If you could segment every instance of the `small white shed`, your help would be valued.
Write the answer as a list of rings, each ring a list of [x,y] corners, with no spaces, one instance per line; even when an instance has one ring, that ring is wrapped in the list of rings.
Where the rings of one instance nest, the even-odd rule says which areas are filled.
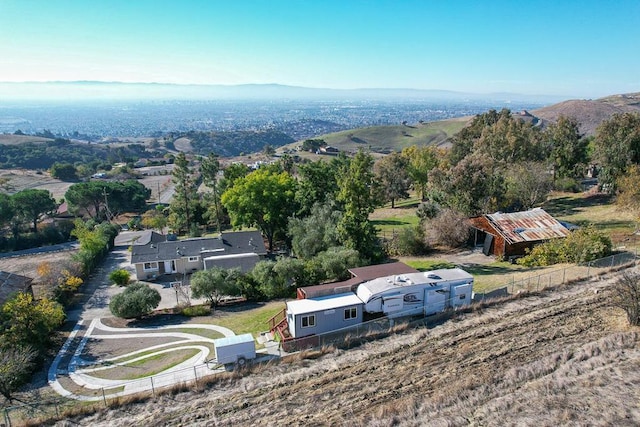
[[[217,363],[222,364],[227,364],[236,363],[240,365],[244,365],[249,360],[256,358],[255,341],[253,337],[250,333],[240,335],[224,337],[225,338],[214,339],[215,355]]]

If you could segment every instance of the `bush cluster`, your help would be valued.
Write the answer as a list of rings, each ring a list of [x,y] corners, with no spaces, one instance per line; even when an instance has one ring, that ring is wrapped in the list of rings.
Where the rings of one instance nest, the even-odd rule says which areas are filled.
[[[564,239],[555,239],[539,245],[535,247],[524,257],[519,259],[518,263],[525,266],[546,266],[561,263],[582,263],[587,262],[607,256],[611,253],[612,245],[611,239],[602,232],[597,230],[591,226],[572,232],[569,236]]]
[[[150,313],[160,304],[161,297],[158,291],[143,283],[138,282],[127,287],[124,292],[113,297],[109,305],[110,310],[114,316],[124,318],[138,318]]]
[[[396,234],[394,234],[391,238],[384,241],[384,251],[390,256],[419,256],[428,253],[429,247],[425,240],[424,229],[421,225],[414,227],[409,227],[402,229]]]
[[[202,305],[196,306],[191,306],[181,307],[180,314],[190,317],[206,316],[211,314],[211,310],[210,306]]]

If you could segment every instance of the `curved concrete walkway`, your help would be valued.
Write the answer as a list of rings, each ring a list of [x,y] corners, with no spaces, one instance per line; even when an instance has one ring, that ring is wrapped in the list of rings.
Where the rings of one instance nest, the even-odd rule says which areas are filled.
[[[213,370],[208,367],[207,362],[211,349],[202,343],[213,344],[213,339],[184,332],[170,331],[174,329],[204,329],[216,331],[225,336],[236,335],[230,329],[211,324],[191,324],[158,326],[146,328],[117,328],[104,325],[100,318],[91,320],[78,345],[73,347],[85,325],[84,320],[80,320],[54,360],[48,372],[48,380],[51,387],[58,393],[66,397],[84,401],[96,401],[104,399],[104,396],[85,396],[76,394],[64,388],[58,380],[58,376],[65,375],[76,384],[85,388],[97,390],[111,388],[123,388],[119,391],[105,395],[111,398],[178,384],[194,380],[224,369]],[[180,363],[154,375],[130,381],[102,379],[90,374],[115,368],[171,352],[197,349],[195,355]],[[114,357],[90,362],[80,358],[90,338],[104,340],[117,339],[170,338],[181,338],[182,340],[159,344]],[[97,366],[93,368],[80,368],[84,366],[97,365],[107,362],[110,366]],[[67,367],[61,366],[62,360],[70,356]],[[95,333],[99,331],[108,332],[105,334]]]

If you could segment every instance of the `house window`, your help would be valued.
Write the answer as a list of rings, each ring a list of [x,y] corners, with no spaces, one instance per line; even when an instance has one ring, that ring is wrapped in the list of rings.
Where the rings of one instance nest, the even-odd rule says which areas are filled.
[[[310,327],[314,327],[315,325],[315,315],[310,315],[308,316],[303,316],[301,319],[301,324],[303,328]]]
[[[146,262],[148,263],[144,263],[143,269],[146,271],[154,271],[158,270],[158,263],[156,262]]]
[[[344,310],[344,320],[355,319],[357,316],[357,308],[349,308]]]
[[[460,300],[465,300],[466,298],[466,294],[461,294],[459,297]]]
[[[196,262],[200,259],[199,258],[198,256],[191,256],[189,257],[188,258],[188,262]]]

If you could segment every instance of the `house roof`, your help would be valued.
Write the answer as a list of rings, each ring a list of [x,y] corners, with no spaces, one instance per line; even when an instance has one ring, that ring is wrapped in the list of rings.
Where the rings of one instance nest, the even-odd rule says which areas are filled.
[[[146,262],[165,261],[186,257],[199,256],[206,258],[214,256],[253,253],[260,255],[266,254],[266,250],[262,236],[258,231],[242,231],[238,232],[222,233],[220,238],[201,238],[172,241],[151,242],[146,245],[137,245],[132,247],[131,262],[133,264]]]
[[[12,293],[17,292],[27,292],[33,280],[32,278],[4,271],[0,271],[0,305],[7,301]]]
[[[363,304],[363,303],[353,292],[343,294],[326,296],[314,298],[309,298],[289,301],[286,303],[287,307],[287,313],[295,315],[300,314],[312,313],[325,310],[336,309],[349,306]]]
[[[203,258],[205,269],[210,269],[216,267],[228,268],[229,262],[230,260],[234,268],[238,269],[242,272],[248,272],[253,269],[260,258],[257,253],[243,253],[239,254],[216,255]]]
[[[306,297],[313,297],[338,293],[349,291],[355,286],[361,283],[380,277],[403,274],[420,272],[419,271],[401,262],[394,262],[383,264],[373,265],[349,269],[353,277],[345,281],[339,282],[333,282],[325,284],[305,287],[300,288]]]
[[[553,238],[566,237],[570,232],[566,227],[541,208],[535,208],[527,211],[511,213],[497,213],[484,215],[497,232],[510,244],[522,242],[531,242],[551,239]]]

